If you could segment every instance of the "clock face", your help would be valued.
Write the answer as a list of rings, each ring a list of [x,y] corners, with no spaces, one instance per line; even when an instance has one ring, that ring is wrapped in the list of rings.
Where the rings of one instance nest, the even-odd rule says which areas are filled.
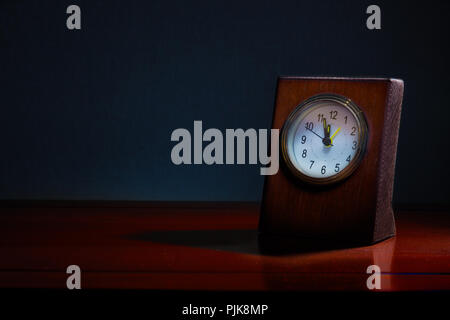
[[[365,150],[368,134],[367,124],[363,112],[349,99],[337,95],[326,94],[315,96],[301,103],[289,116],[284,125],[282,133],[282,155],[288,167],[293,174],[306,182],[317,184],[328,184],[340,181],[348,177],[359,165]]]

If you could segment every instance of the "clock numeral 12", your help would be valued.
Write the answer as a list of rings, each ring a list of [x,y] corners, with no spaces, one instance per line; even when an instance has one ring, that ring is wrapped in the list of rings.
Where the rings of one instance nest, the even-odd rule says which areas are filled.
[[[338,111],[330,111],[330,119],[335,120],[336,120],[337,114],[338,116]]]

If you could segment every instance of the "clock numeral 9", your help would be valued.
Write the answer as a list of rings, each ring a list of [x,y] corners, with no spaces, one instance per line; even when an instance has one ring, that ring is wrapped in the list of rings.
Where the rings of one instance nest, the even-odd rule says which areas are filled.
[[[302,158],[306,158],[307,154],[307,150],[305,148],[302,153]]]
[[[321,169],[321,173],[324,174],[326,173],[326,167],[324,164]]]
[[[305,144],[306,140],[306,136],[304,134],[301,138],[301,144]]]

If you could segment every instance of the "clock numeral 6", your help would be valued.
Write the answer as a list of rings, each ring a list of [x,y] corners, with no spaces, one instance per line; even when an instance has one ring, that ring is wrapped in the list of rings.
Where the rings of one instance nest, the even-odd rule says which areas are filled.
[[[324,164],[321,169],[321,173],[324,174],[326,173],[326,167]]]

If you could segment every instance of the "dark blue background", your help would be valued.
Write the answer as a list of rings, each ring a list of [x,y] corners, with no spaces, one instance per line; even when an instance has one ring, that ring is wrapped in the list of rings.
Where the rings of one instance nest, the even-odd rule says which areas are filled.
[[[398,203],[449,203],[448,138],[450,116],[449,50],[447,45],[449,37],[448,2],[429,1],[419,5],[409,1],[377,1],[382,11],[382,30],[370,31],[366,27],[368,1],[53,1],[2,1],[0,5],[0,143],[0,199],[11,199],[239,200],[260,200],[263,178],[259,174],[259,165],[223,166],[174,166],[170,159],[170,133],[181,126],[192,130],[193,120],[203,120],[204,128],[270,128],[277,75],[381,76],[403,78],[406,85],[400,134],[394,200]],[[69,31],[66,27],[66,7],[71,4],[80,5],[82,12],[82,31]]]

